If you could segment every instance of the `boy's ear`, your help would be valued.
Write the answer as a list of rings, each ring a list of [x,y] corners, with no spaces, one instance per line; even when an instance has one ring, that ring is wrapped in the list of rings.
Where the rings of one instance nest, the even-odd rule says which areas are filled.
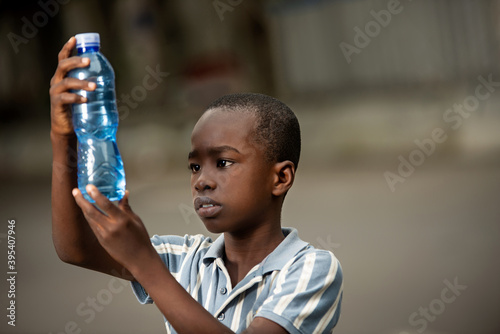
[[[287,160],[280,162],[276,163],[273,167],[273,183],[272,194],[275,196],[280,196],[285,194],[290,189],[293,184],[295,175],[295,166],[293,162]]]

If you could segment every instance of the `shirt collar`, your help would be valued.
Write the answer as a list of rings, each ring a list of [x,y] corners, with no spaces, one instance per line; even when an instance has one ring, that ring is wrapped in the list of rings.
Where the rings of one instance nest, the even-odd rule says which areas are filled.
[[[213,261],[217,258],[223,258],[224,250],[224,234],[221,234],[212,244],[209,248],[207,252],[204,256],[202,260],[204,263]]]
[[[309,244],[301,240],[298,235],[298,231],[294,228],[283,227],[282,230],[285,238],[261,263],[260,267],[256,272],[262,275],[275,270],[279,270],[293,257],[302,249]],[[224,236],[222,233],[213,243],[203,258],[203,262],[210,262],[218,258],[223,258],[224,250]]]

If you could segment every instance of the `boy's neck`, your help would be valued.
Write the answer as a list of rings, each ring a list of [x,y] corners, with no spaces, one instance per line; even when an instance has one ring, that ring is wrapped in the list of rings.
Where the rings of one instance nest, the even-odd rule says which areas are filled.
[[[271,226],[263,226],[243,236],[235,236],[228,232],[224,233],[225,255],[224,259],[225,265],[231,278],[231,282],[233,287],[246,276],[249,270],[259,263],[263,261],[285,238],[279,224]]]

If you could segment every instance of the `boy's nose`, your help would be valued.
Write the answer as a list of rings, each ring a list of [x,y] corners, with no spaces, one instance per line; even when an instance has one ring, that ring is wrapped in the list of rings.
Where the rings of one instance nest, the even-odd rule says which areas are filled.
[[[197,191],[212,190],[216,188],[216,184],[213,180],[208,178],[204,175],[200,175],[196,181],[194,185],[195,190]]]

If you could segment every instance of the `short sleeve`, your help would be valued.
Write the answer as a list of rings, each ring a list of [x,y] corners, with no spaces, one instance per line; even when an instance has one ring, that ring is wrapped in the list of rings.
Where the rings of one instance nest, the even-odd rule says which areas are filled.
[[[150,297],[142,286],[141,284],[136,281],[132,281],[131,284],[132,289],[134,294],[138,300],[141,304],[149,304],[153,303],[153,301],[151,297]]]
[[[280,271],[271,293],[254,316],[267,318],[285,328],[289,333],[300,334],[308,334],[331,333],[337,322],[340,314],[340,307],[342,298],[343,280],[342,270],[338,261],[331,252],[323,250],[309,249],[296,257]]]
[[[185,287],[189,285],[189,274],[185,275],[180,275],[182,270],[188,270],[192,268],[191,264],[198,263],[201,257],[212,242],[210,238],[199,235],[191,236],[186,234],[184,237],[178,236],[162,236],[154,235],[151,239],[151,243],[170,272],[179,283]],[[138,300],[142,304],[152,304],[153,300],[139,282],[133,281],[131,285],[133,291]]]

